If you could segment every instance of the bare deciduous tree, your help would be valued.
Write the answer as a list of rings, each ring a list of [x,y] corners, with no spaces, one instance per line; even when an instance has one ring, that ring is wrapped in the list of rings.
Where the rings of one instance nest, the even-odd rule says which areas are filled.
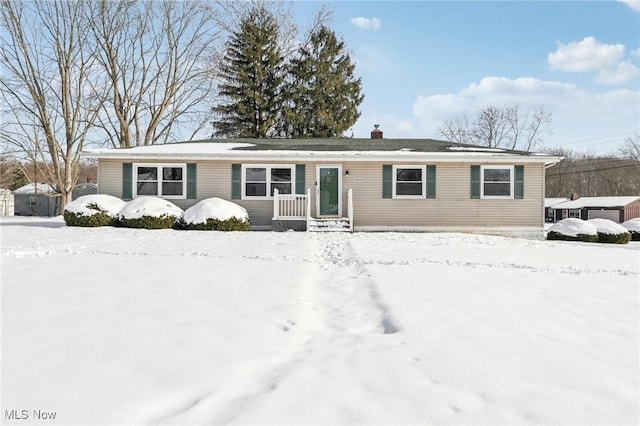
[[[82,14],[88,5],[84,0],[70,1],[30,2],[3,0],[0,7],[0,23],[3,29],[0,46],[0,55],[3,77],[0,81],[2,101],[6,108],[0,136],[8,151],[12,151],[35,164],[43,164],[43,180],[54,185],[61,200],[60,209],[71,200],[72,191],[77,181],[77,168],[81,152],[96,121],[102,96],[89,81],[95,70],[95,59],[86,42],[87,28]]]
[[[171,0],[139,2],[124,0],[96,0],[87,17],[90,23],[91,40],[106,80],[103,84],[110,88],[100,116],[100,126],[113,147],[124,147],[153,144],[168,141],[176,134],[184,138],[184,131],[188,131],[192,136],[208,124],[211,108],[212,91],[215,87],[208,70],[208,62],[213,54],[218,34],[214,10],[207,2],[179,2]]]
[[[640,161],[640,133],[636,133],[633,136],[629,137],[625,140],[623,145],[620,150],[620,154],[625,158],[637,161]]]
[[[3,111],[0,139],[4,151],[20,160],[40,165],[38,178],[55,186],[63,206],[70,200],[73,188],[78,180],[80,153],[88,142],[109,141],[112,146],[130,146],[165,142],[175,136],[186,139],[185,133],[193,135],[209,123],[211,91],[215,86],[209,75],[209,62],[217,38],[216,21],[210,3],[202,2],[116,0],[53,0],[49,1],[1,0],[0,21],[2,28],[0,56],[3,77],[0,83]]]
[[[465,114],[445,121],[440,128],[440,134],[445,138],[454,142],[474,144],[494,148],[504,148],[513,150],[530,151],[538,146],[542,141],[543,135],[551,133],[550,124],[552,120],[551,113],[546,113],[542,107],[523,110],[518,104],[500,107],[491,105],[480,107],[473,123]]]

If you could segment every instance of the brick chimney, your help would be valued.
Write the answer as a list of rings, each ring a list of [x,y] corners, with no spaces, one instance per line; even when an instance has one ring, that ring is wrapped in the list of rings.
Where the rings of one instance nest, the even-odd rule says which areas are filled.
[[[581,197],[576,193],[571,193],[570,198],[571,201],[576,200]]]
[[[379,128],[379,124],[375,124],[374,126],[374,130],[371,133],[371,139],[383,139],[383,133]]]

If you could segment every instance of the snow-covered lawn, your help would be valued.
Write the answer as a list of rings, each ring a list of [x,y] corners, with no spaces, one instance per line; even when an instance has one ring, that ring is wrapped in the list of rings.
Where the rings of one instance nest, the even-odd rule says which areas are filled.
[[[185,231],[66,227],[61,218],[4,218],[0,220],[2,283],[2,424],[635,424],[639,423],[639,320],[640,242],[623,245],[528,240],[457,234],[356,233],[350,234]],[[34,420],[35,410],[57,413],[54,421]],[[12,410],[28,413],[28,421],[7,419]]]

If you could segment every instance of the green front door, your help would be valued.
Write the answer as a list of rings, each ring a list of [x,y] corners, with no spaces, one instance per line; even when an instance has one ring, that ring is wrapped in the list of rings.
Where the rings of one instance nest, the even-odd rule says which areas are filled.
[[[338,216],[341,214],[340,209],[340,181],[339,183],[340,175],[339,168],[334,166],[319,166],[318,169],[319,193],[319,206],[318,210],[319,216]]]

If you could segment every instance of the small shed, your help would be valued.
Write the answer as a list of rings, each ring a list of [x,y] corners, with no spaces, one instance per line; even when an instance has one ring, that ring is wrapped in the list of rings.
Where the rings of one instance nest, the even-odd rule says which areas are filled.
[[[60,198],[55,196],[56,192],[54,188],[50,185],[45,183],[38,183],[34,184],[28,184],[13,191],[14,199],[14,211],[15,215],[24,216],[55,216]]]
[[[14,195],[11,190],[7,189],[0,188],[0,216],[14,216]]]
[[[635,218],[640,217],[640,196],[612,196],[610,197],[584,197],[572,199],[565,199],[565,201],[554,203],[549,207],[552,213],[549,213],[554,222],[567,218],[578,218],[586,220],[596,218],[604,218],[619,223]],[[546,208],[547,201],[544,202]]]

